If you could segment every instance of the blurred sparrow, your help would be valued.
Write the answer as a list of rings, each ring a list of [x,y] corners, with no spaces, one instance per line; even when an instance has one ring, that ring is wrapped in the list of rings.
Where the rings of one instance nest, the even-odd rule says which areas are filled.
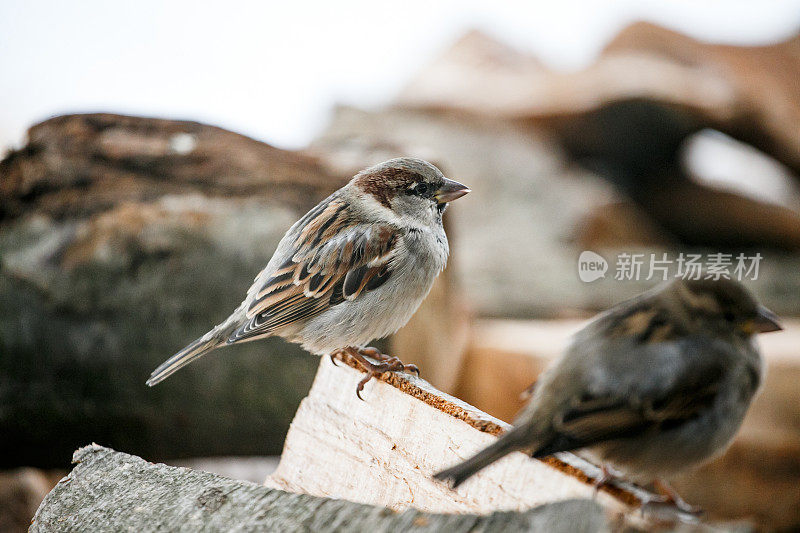
[[[756,302],[740,283],[723,280],[675,280],[604,312],[576,334],[566,353],[538,379],[530,401],[518,415],[513,428],[475,456],[434,476],[440,480],[451,480],[454,487],[488,465],[513,451],[523,451],[538,459],[562,451],[582,450],[603,465],[603,475],[596,483],[597,487],[608,482],[611,468],[636,481],[653,482],[665,496],[662,501],[675,504],[684,511],[693,511],[662,479],[705,462],[722,453],[731,442],[761,382],[762,361],[753,339],[755,333],[781,330],[774,314]]]
[[[153,372],[146,384],[155,385],[182,367],[218,347],[274,336],[296,342],[315,354],[348,353],[365,366],[368,375],[357,385],[357,395],[371,377],[386,371],[418,370],[372,348],[362,348],[369,341],[394,333],[408,321],[429,292],[436,277],[445,266],[449,249],[442,223],[442,215],[448,203],[470,192],[470,188],[444,177],[438,168],[425,161],[411,158],[400,158],[387,161],[360,172],[346,185],[318,204],[288,230],[265,269],[257,276],[244,301],[226,320],[170,358]],[[377,360],[377,364],[368,361],[364,356]]]

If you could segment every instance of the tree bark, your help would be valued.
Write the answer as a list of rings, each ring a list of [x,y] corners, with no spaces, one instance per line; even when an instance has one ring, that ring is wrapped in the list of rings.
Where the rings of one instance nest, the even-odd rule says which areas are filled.
[[[93,444],[77,450],[73,459],[77,466],[45,498],[32,521],[30,532],[87,531],[278,531],[284,532],[304,531],[459,531],[514,532],[521,531],[583,532],[608,531],[609,525],[600,506],[589,500],[571,500],[543,506],[522,513],[498,512],[486,516],[433,514],[411,509],[398,513],[384,507],[291,493],[225,478],[209,473],[150,463],[142,459]]]

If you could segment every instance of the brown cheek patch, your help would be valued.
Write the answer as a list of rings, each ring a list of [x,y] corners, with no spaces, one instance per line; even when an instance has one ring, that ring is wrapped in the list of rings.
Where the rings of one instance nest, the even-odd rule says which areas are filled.
[[[363,191],[371,195],[386,208],[391,208],[391,201],[395,196],[399,190],[402,190],[417,182],[423,181],[423,177],[417,173],[406,169],[392,168],[388,168],[376,173],[362,175],[357,178],[356,182]]]
[[[394,196],[394,191],[371,181],[368,187],[364,187],[364,191],[372,196],[382,205],[388,209],[391,209],[391,200]]]

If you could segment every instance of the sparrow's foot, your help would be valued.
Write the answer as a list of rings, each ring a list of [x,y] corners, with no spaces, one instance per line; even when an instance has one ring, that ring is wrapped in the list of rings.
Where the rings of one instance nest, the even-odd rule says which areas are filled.
[[[601,474],[597,478],[593,480],[592,485],[594,489],[596,495],[599,490],[603,487],[611,483],[616,477],[610,468],[605,465],[601,465]]]
[[[352,347],[344,350],[357,360],[366,370],[366,375],[358,384],[356,390],[356,394],[363,402],[363,399],[360,394],[367,382],[374,377],[389,371],[405,371],[414,372],[419,376],[419,370],[417,366],[412,364],[405,364],[396,357],[386,355],[374,348],[370,347],[357,349]],[[380,361],[377,364],[370,361],[366,357]]]
[[[391,368],[395,371],[400,371],[413,372],[418,376],[420,375],[419,368],[413,364],[405,364],[397,357],[384,354],[374,347],[363,347],[356,350],[362,355],[397,367],[399,368]]]
[[[680,511],[690,515],[699,516],[705,513],[700,507],[691,505],[681,498],[679,494],[664,480],[656,480],[653,484],[659,495],[646,502],[643,502],[643,507],[648,504],[661,504],[672,505]]]

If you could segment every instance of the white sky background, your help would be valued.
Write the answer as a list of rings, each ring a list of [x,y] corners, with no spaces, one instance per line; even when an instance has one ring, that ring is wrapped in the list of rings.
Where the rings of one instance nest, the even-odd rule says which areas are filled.
[[[387,103],[417,70],[468,29],[475,27],[537,56],[555,68],[581,68],[621,28],[634,20],[648,20],[712,41],[741,44],[766,44],[789,37],[800,28],[800,0],[735,1],[731,0],[505,1],[447,0],[288,2],[212,2],[142,0],[125,4],[106,0],[67,2],[56,0],[0,0],[0,149],[20,143],[28,126],[55,114],[102,111],[196,120],[222,126],[284,148],[302,148],[325,124],[332,106],[338,102],[370,107]]]

